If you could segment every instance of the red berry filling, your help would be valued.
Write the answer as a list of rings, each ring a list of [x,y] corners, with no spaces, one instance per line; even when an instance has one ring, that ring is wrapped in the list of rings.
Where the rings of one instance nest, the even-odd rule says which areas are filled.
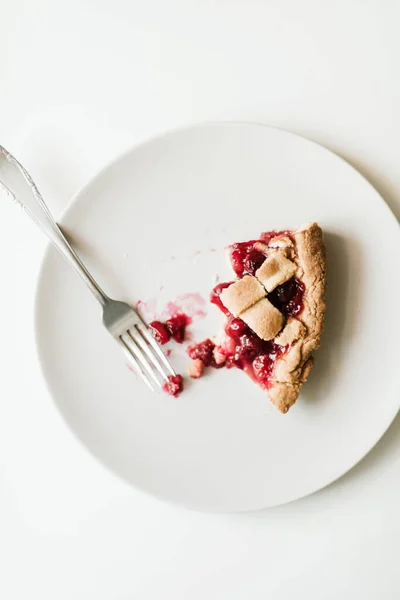
[[[156,341],[162,345],[170,341],[171,337],[177,342],[180,343],[184,342],[186,327],[190,322],[190,318],[184,314],[178,314],[173,316],[165,322],[157,321],[150,322],[149,328]]]
[[[254,276],[255,272],[262,264],[265,260],[266,256],[262,251],[256,249],[255,246],[261,240],[254,240],[247,242],[241,242],[231,245],[229,249],[230,253],[230,258],[232,266],[239,278],[246,274]]]
[[[171,336],[176,342],[181,343],[183,342],[185,336],[185,332],[186,328],[189,323],[189,318],[184,314],[177,314],[166,321],[166,326],[170,332]]]
[[[215,347],[215,345],[209,338],[201,342],[190,346],[187,350],[188,355],[194,360],[199,359],[203,362],[205,366],[213,366],[214,360],[213,352]]]
[[[268,298],[272,304],[282,312],[285,316],[295,316],[301,313],[303,306],[303,301],[305,290],[305,286],[301,281],[294,277],[288,281],[281,285],[276,287],[271,294],[269,294]]]
[[[159,344],[163,345],[169,342],[171,336],[170,332],[167,327],[163,322],[159,321],[154,321],[149,324],[149,328],[154,338]]]
[[[250,330],[246,323],[239,318],[234,317],[230,316],[227,321],[225,325],[225,332],[233,339],[237,339],[241,336],[251,331]]]
[[[194,361],[199,360],[206,366],[210,366],[214,368],[220,368],[224,366],[228,369],[234,367],[244,370],[260,384],[264,387],[268,387],[270,377],[271,377],[276,359],[284,353],[285,349],[271,342],[263,341],[240,319],[231,316],[225,326],[225,330],[231,342],[218,347],[209,339],[189,347],[188,354]]]
[[[230,286],[233,282],[227,282],[225,283],[221,283],[214,287],[210,295],[210,301],[211,303],[216,305],[224,314],[230,314],[227,308],[223,305],[221,301],[220,296],[223,290],[224,289]]]
[[[285,349],[271,342],[267,342],[262,340],[252,332],[242,336],[236,341],[236,345],[232,354],[227,357],[225,364],[227,368],[237,367],[244,370],[261,385],[266,388],[269,386],[270,379],[273,373],[276,359],[284,353]]]
[[[244,272],[250,275],[255,275],[255,273],[262,265],[266,258],[265,254],[255,249],[253,249],[248,253],[243,262]]]
[[[172,375],[168,376],[168,380],[163,385],[163,390],[170,395],[175,396],[173,397],[178,397],[183,390],[183,380],[182,376],[178,374],[179,375]]]
[[[263,387],[268,387],[269,380],[273,372],[276,357],[270,354],[260,354],[253,360],[252,365],[253,372],[256,379]]]

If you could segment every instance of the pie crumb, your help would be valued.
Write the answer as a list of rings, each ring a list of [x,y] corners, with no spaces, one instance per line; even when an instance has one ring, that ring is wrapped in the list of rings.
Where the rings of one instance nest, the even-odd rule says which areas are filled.
[[[221,351],[220,347],[216,346],[213,351],[213,353],[214,359],[216,364],[219,365],[223,364],[226,360],[226,354],[225,354]]]
[[[204,362],[200,359],[195,359],[189,364],[188,371],[189,376],[194,379],[200,378],[203,373],[204,367]]]

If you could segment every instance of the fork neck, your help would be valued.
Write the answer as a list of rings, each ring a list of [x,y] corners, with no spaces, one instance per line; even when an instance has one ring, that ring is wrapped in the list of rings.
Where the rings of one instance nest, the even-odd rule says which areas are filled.
[[[110,299],[105,293],[89,272],[79,257],[69,243],[61,230],[57,227],[58,230],[61,235],[61,241],[59,235],[55,243],[56,247],[86,284],[103,308],[107,305]]]

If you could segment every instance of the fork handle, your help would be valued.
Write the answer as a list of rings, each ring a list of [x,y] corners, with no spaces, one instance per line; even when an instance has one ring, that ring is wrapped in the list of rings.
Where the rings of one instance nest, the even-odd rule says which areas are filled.
[[[61,229],[49,212],[47,216],[49,222],[45,229],[41,223],[38,223],[41,228],[47,235],[61,254],[84,281],[93,294],[103,307],[106,305],[109,299],[90,273],[79,257],[69,243]],[[33,216],[32,218],[37,222],[37,221]],[[32,216],[30,212],[28,213]]]
[[[52,242],[74,270],[77,272],[100,303],[104,307],[110,299],[104,292],[89,272],[69,243],[61,229],[55,220],[35,184],[29,174],[25,169],[10,153],[0,146],[0,153],[4,154],[9,164],[6,171],[2,172],[0,164],[0,178],[6,187],[10,189],[15,200],[36,223]]]

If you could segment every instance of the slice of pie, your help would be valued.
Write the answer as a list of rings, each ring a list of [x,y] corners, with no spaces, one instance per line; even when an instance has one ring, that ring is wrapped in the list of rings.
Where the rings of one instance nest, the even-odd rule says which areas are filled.
[[[219,307],[226,316],[223,336],[217,340],[208,340],[190,347],[188,351],[191,358],[204,366],[240,368],[267,392],[271,401],[282,413],[286,413],[295,402],[313,364],[312,353],[319,345],[324,322],[326,275],[326,258],[322,231],[317,222],[295,230],[275,231],[261,234],[259,239],[232,244],[228,249],[231,264],[237,277],[235,281],[218,284],[211,293],[211,301]],[[192,373],[198,372],[192,367]]]

